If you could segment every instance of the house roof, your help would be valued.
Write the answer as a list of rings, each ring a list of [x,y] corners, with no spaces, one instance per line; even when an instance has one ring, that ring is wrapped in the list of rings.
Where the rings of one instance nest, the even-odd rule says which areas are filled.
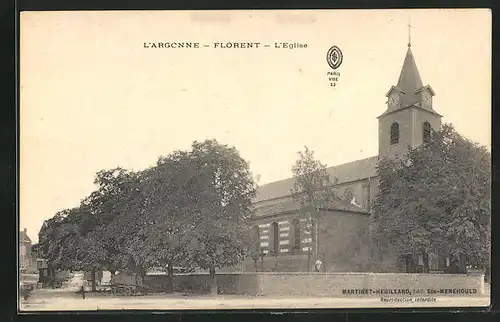
[[[295,202],[290,198],[283,198],[278,200],[270,205],[262,206],[255,209],[255,213],[256,217],[276,215],[299,210],[299,208]],[[346,200],[337,199],[320,208],[326,210],[332,210],[353,212],[360,213],[368,213],[364,208],[359,207],[352,204]]]
[[[20,242],[25,243],[30,243],[32,242],[28,235],[26,231],[20,231],[20,233],[19,238]]]
[[[376,176],[376,169],[378,156],[368,158],[326,168],[332,180],[337,179],[337,184],[345,183],[359,180]],[[263,185],[257,189],[257,192],[254,201],[256,203],[263,201],[287,196],[291,195],[291,191],[294,186],[294,179],[292,177],[286,179]]]

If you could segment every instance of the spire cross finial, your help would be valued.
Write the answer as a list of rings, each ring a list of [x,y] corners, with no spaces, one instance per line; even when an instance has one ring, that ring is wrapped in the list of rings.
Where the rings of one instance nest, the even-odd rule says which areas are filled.
[[[408,39],[409,37],[408,47],[411,47],[411,26],[412,28],[411,23],[411,18],[409,18],[408,29]]]

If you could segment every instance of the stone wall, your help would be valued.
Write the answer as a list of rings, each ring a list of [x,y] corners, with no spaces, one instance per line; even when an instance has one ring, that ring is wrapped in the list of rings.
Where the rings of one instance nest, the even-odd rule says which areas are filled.
[[[370,270],[369,263],[370,258],[369,247],[369,229],[370,219],[368,214],[343,212],[324,212],[319,226],[318,235],[318,253],[320,258],[324,264],[326,272],[359,272]]]
[[[364,210],[368,211],[373,203],[377,194],[378,181],[378,177],[373,177],[354,181],[341,183],[334,186],[334,189],[336,196],[351,203],[352,197],[354,197],[357,204],[361,205]],[[352,196],[350,197],[347,192],[348,188],[351,192]]]
[[[370,270],[370,255],[369,232],[370,219],[368,213],[359,213],[344,211],[322,211],[319,225],[318,236],[319,257],[323,262],[327,272],[344,271],[351,271],[358,272]],[[300,232],[301,241],[299,249],[291,249],[294,234],[290,222],[298,215],[294,213],[274,218],[269,218],[259,224],[261,245],[265,257],[257,260],[257,270],[267,272],[308,272],[308,253],[310,253],[310,268],[314,264],[312,239],[309,231],[306,227],[306,219],[300,218],[301,234]],[[268,251],[269,240],[273,238],[269,236],[270,225],[273,221],[278,223],[280,248],[278,252],[272,253]],[[248,272],[256,271],[253,260],[247,260],[239,269],[227,269],[231,271],[238,270]]]
[[[353,273],[315,273],[311,274],[295,273],[282,274],[277,273],[273,274],[259,274],[259,295],[278,296],[325,296],[340,297],[379,296],[384,295],[389,297],[390,293],[384,294],[384,292],[394,292],[396,296],[420,295],[414,290],[423,290],[423,295],[444,296],[459,296],[482,295],[484,291],[484,278],[479,276],[432,274],[397,274]],[[451,293],[445,290],[463,290],[463,293]],[[409,290],[411,294],[396,294],[402,290]],[[444,293],[438,293],[441,289]],[[433,291],[438,291],[435,295]]]
[[[341,297],[377,296],[417,296],[421,295],[444,296],[478,296],[484,294],[484,276],[437,274],[350,273],[292,273],[260,272],[258,273],[233,273],[217,274],[219,293],[224,294],[254,295],[267,296],[318,296]],[[174,289],[179,292],[210,293],[210,276],[206,274],[182,274],[174,276]],[[167,283],[168,276],[164,275],[148,276],[143,283],[152,289],[161,290],[150,286],[155,283],[158,285]],[[422,293],[416,293],[415,290],[422,290]],[[407,289],[411,293],[404,293]]]
[[[308,272],[308,258],[307,254],[287,255],[280,254],[276,256],[268,255],[258,259],[256,263],[250,259],[245,260],[240,267],[241,268],[239,271],[233,270],[233,272],[302,272]],[[310,260],[312,266],[312,255]]]
[[[256,295],[258,292],[258,275],[254,274],[245,274],[224,273],[216,275],[219,294],[252,295]],[[174,276],[174,291],[201,294],[206,294],[210,293],[210,276],[207,274],[181,274]],[[169,283],[169,277],[166,275],[156,275],[152,276],[146,276],[143,283],[149,288],[150,292],[162,292],[166,290]]]

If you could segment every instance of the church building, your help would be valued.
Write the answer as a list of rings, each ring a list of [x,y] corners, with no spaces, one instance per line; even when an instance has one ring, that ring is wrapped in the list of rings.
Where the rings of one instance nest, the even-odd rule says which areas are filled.
[[[430,139],[431,129],[438,130],[441,126],[441,116],[433,108],[432,99],[435,94],[430,85],[423,85],[409,42],[398,82],[387,91],[387,108],[378,118],[378,155],[371,157],[327,168],[330,178],[334,179],[334,187],[338,198],[334,203],[319,210],[322,218],[318,228],[317,242],[313,246],[307,219],[300,214],[291,194],[294,183],[294,177],[267,184],[259,187],[253,205],[255,212],[251,221],[254,236],[260,241],[260,255],[245,263],[245,270],[254,271],[313,271],[316,260],[320,259],[322,263],[321,271],[331,272],[366,271],[370,269],[370,242],[369,233],[371,204],[378,192],[377,163],[380,156],[385,157],[396,156],[406,152],[408,146],[414,148]],[[410,271],[395,258],[390,260],[394,265],[392,271]],[[426,258],[429,262],[429,267],[437,269],[437,260]],[[417,265],[422,263],[423,259],[419,257]]]

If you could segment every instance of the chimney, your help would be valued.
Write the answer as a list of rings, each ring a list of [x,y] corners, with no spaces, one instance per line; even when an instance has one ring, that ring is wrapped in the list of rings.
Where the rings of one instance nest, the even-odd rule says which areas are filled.
[[[27,228],[24,228],[24,232],[26,235],[27,231]]]

